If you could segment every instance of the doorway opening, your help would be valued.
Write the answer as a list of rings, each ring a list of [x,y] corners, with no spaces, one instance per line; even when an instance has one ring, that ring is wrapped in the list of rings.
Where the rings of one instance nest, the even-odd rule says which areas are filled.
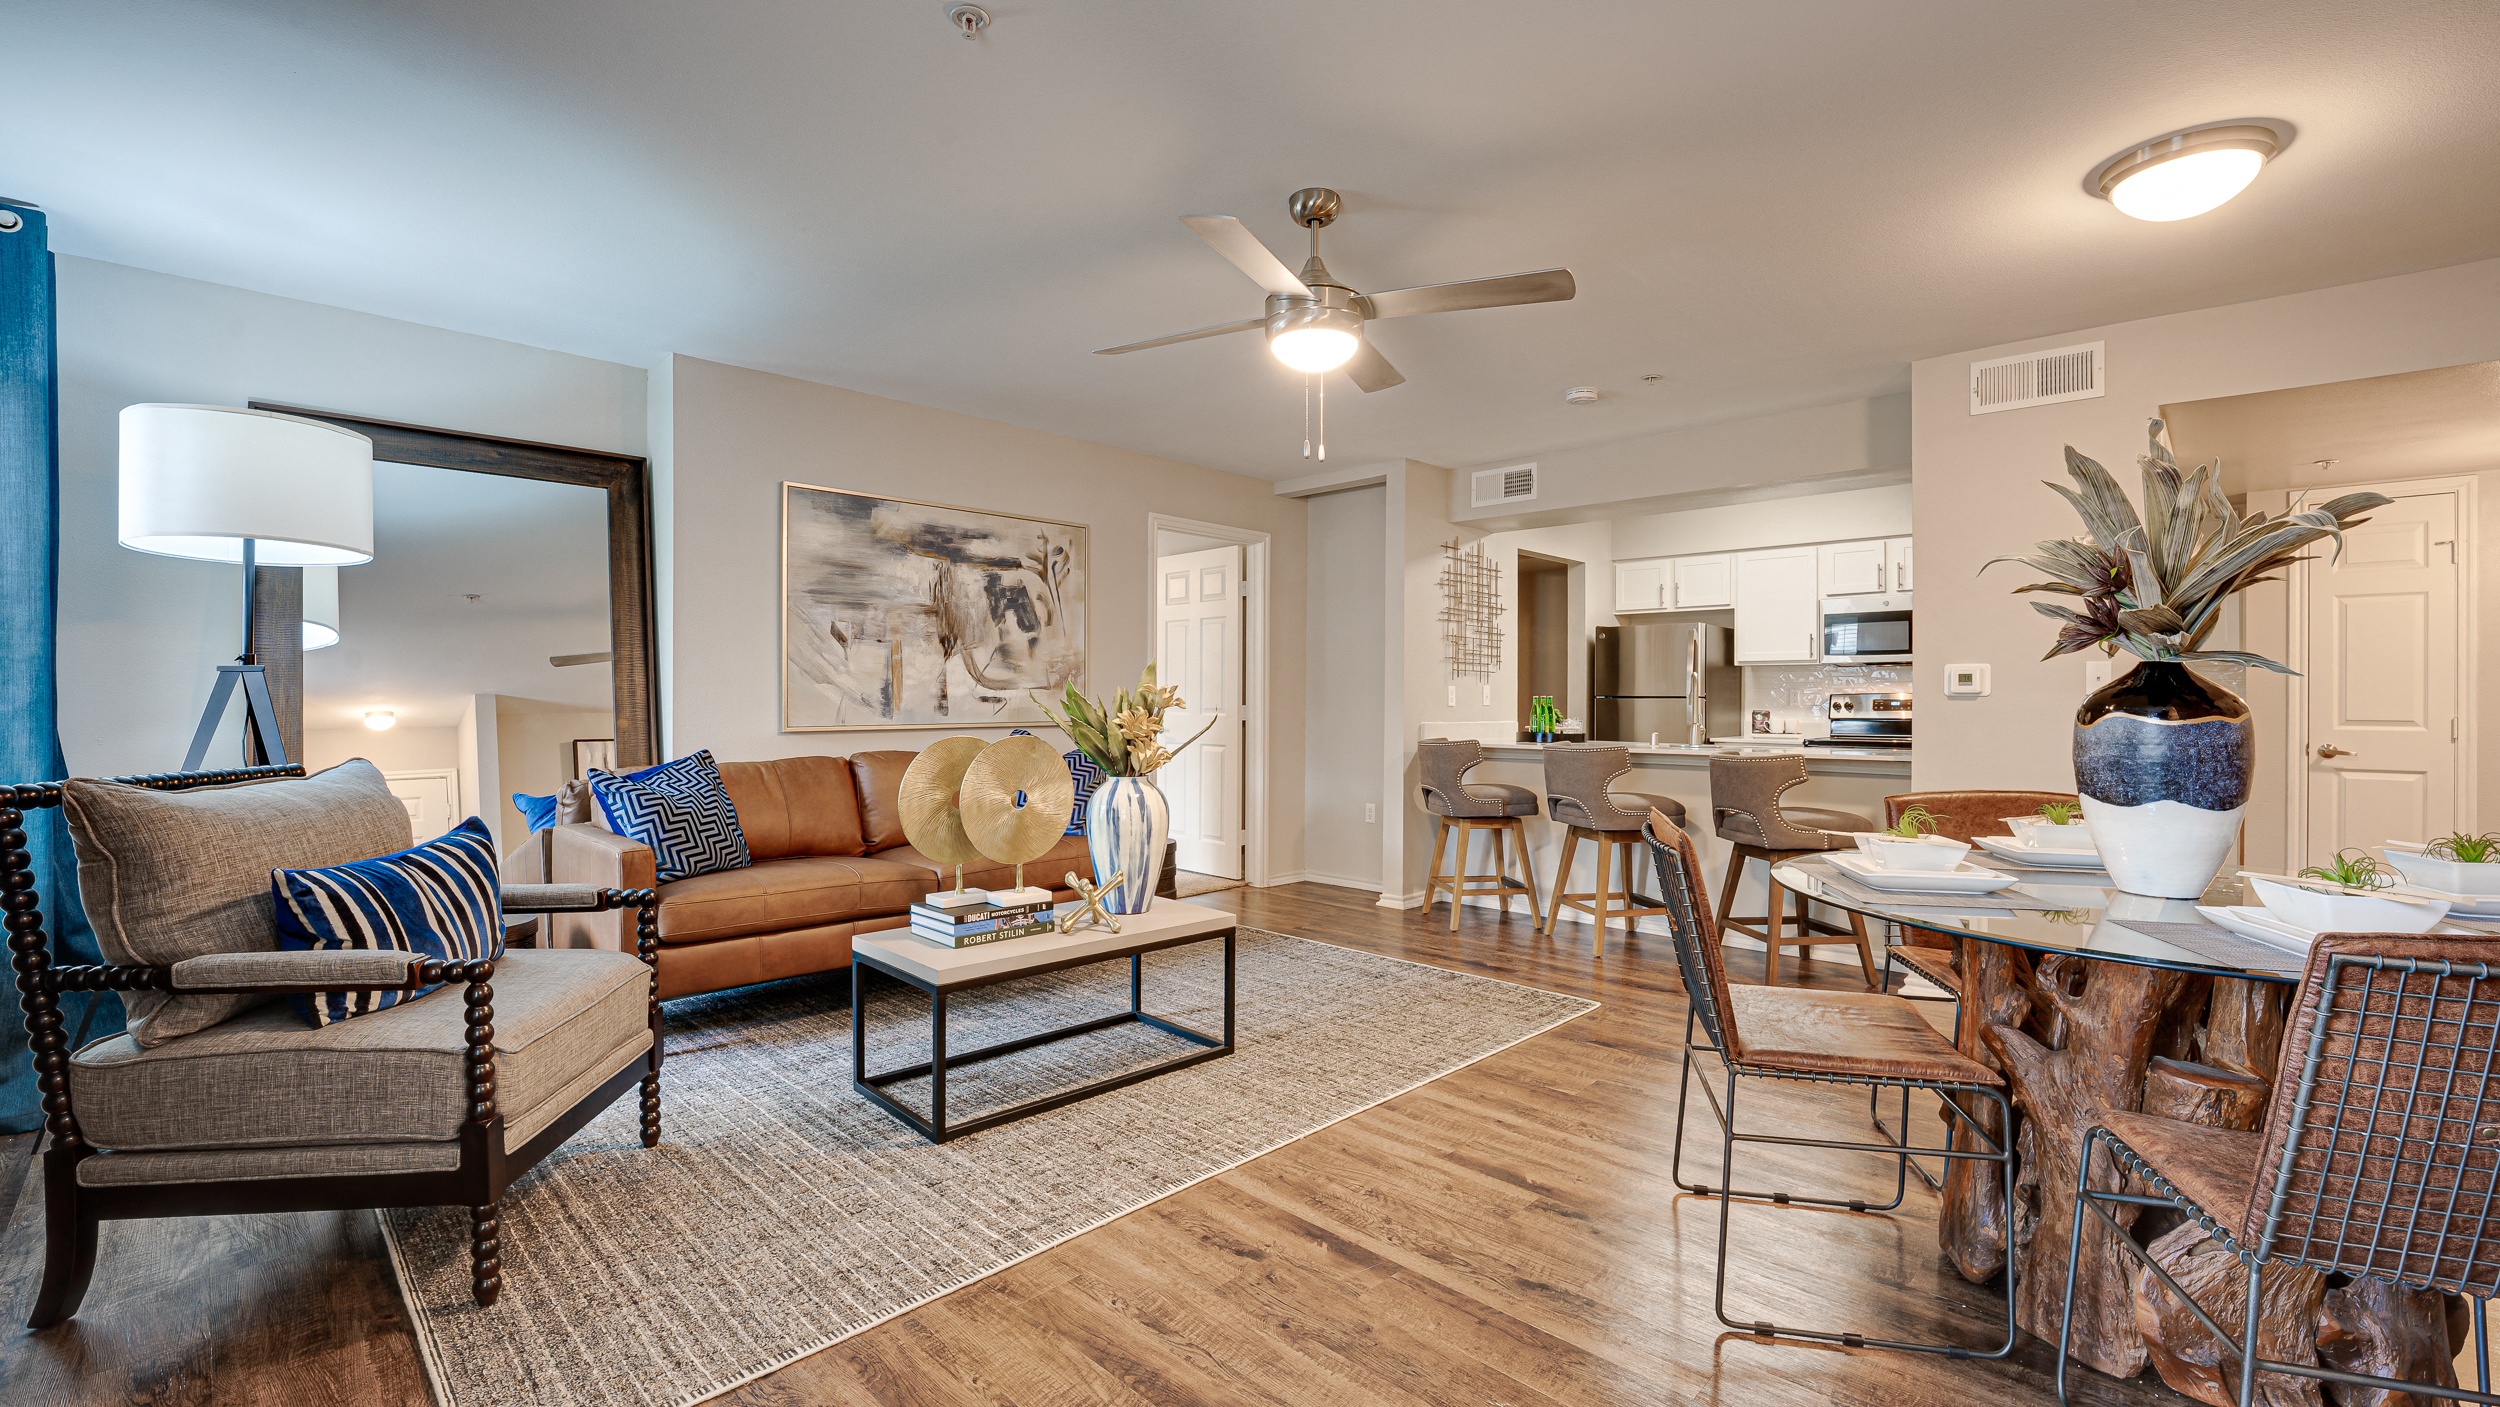
[[[1261,532],[1153,513],[1149,519],[1149,652],[1161,683],[1178,687],[1184,704],[1166,720],[1172,739],[1198,738],[1156,778],[1169,807],[1182,896],[1268,882],[1266,816],[1268,576],[1269,536]]]
[[[1574,636],[1570,620],[1572,569],[1576,564],[1568,560],[1522,550],[1518,554],[1517,578],[1518,614],[1517,716],[1521,729],[1528,729],[1534,714],[1533,701],[1541,696],[1552,700],[1558,716],[1576,713],[1570,679]]]

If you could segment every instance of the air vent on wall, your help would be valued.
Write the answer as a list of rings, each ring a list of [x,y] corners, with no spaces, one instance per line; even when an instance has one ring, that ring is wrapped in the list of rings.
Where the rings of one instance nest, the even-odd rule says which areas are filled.
[[[1531,462],[1510,466],[1473,471],[1471,478],[1471,507],[1483,507],[1534,500],[1537,495],[1537,463]]]
[[[1971,370],[1971,411],[1973,415],[2103,396],[2105,392],[2103,342],[2094,343],[1972,363]]]

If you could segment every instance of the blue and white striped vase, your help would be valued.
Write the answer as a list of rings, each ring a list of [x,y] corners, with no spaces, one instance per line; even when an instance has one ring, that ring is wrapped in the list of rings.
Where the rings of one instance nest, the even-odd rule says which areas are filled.
[[[1169,836],[1169,811],[1165,798],[1148,778],[1116,775],[1100,782],[1086,805],[1087,847],[1095,877],[1100,881],[1122,875],[1122,884],[1104,892],[1106,911],[1124,915],[1142,913],[1151,906]]]

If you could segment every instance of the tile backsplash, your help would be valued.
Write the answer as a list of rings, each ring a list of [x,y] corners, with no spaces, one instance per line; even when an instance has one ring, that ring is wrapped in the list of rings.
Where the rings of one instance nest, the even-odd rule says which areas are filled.
[[[1815,737],[1825,732],[1825,702],[1830,693],[1873,688],[1908,688],[1913,672],[1909,665],[1782,665],[1744,667],[1745,726],[1750,730],[1753,712],[1769,711],[1772,731]]]

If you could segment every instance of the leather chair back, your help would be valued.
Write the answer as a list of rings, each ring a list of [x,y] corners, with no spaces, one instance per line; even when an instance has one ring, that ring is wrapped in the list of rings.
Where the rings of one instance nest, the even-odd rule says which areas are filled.
[[[2077,803],[2073,793],[2009,790],[1922,791],[1885,797],[1885,821],[1896,825],[1909,806],[1922,806],[1937,820],[1936,834],[1968,843],[1980,835],[2007,836],[2012,833],[2003,820],[2034,815],[2044,803]]]
[[[1472,739],[1430,739],[1418,745],[1421,803],[1428,814],[1456,818],[1499,817],[1505,813],[1502,799],[1480,797],[1470,792],[1464,784],[1464,775],[1482,760],[1482,743]]]
[[[1698,852],[1691,836],[1654,809],[1646,818],[1641,833],[1648,845],[1674,942],[1679,970],[1694,1012],[1712,1043],[1723,1052],[1733,1051],[1729,1043],[1736,1029],[1727,986],[1719,934],[1709,901]]]
[[[1778,851],[1835,849],[1851,843],[1848,838],[1818,829],[1791,824],[1779,807],[1779,797],[1808,779],[1804,757],[1792,756],[1716,757],[1710,760],[1711,803],[1716,834],[1722,839]]]
[[[1547,746],[1543,753],[1544,781],[1548,816],[1560,823],[1605,832],[1638,830],[1648,813],[1623,809],[1607,796],[1610,781],[1631,771],[1630,750],[1621,744],[1560,744]]]

